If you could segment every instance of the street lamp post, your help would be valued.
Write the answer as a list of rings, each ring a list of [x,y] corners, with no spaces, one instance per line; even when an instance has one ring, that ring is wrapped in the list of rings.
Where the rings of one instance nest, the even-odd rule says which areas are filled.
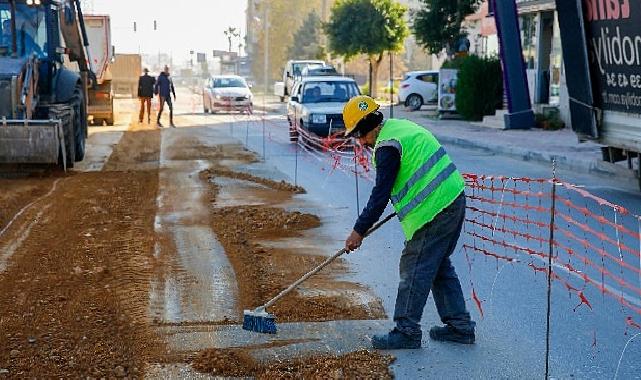
[[[268,90],[269,61],[269,34],[268,3],[264,1],[264,17],[263,21],[264,33],[264,82],[263,105],[263,112],[266,113],[266,98]],[[262,122],[263,136],[263,162],[266,158],[265,149],[265,115],[263,114]]]

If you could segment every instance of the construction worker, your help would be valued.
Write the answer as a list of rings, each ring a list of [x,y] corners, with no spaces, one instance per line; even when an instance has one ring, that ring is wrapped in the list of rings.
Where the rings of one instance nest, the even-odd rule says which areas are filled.
[[[176,99],[175,89],[173,83],[170,77],[169,68],[168,66],[165,66],[163,72],[161,72],[156,82],[154,92],[155,94],[159,95],[159,111],[157,117],[157,126],[161,128],[163,127],[161,123],[161,116],[164,109],[164,105],[166,102],[169,108],[170,116],[170,126],[175,127],[173,119],[173,103],[171,99],[172,93],[174,97],[174,102]]]
[[[138,96],[140,101],[139,122],[142,124],[145,112],[145,106],[147,109],[147,122],[150,123],[151,103],[154,93],[154,86],[156,81],[155,77],[149,76],[149,70],[146,68],[143,69],[144,74],[139,77],[138,88]]]
[[[467,311],[460,283],[449,257],[454,252],[465,218],[464,180],[443,148],[432,134],[423,127],[407,120],[391,119],[384,122],[378,104],[369,96],[355,96],[344,106],[343,115],[347,136],[357,139],[360,144],[374,148],[373,160],[376,167],[376,182],[366,207],[361,213],[345,243],[345,248],[350,252],[360,247],[365,233],[380,218],[390,199],[401,223],[406,241],[400,260],[400,278],[394,314],[395,328],[386,335],[375,335],[372,339],[372,346],[377,349],[415,349],[421,347],[422,332],[420,325],[424,307],[431,290],[443,326],[433,326],[430,331],[430,337],[435,340],[471,344],[475,342],[475,324]]]

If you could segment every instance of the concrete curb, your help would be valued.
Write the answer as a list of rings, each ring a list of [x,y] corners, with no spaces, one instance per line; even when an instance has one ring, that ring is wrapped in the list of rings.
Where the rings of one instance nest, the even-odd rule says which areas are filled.
[[[623,178],[633,181],[637,180],[633,171],[619,165],[601,161],[586,160],[582,160],[567,156],[543,152],[532,151],[521,147],[505,146],[487,143],[482,141],[468,139],[440,134],[436,131],[432,131],[437,138],[443,143],[447,143],[464,148],[483,150],[492,153],[527,161],[549,164],[551,169],[552,160],[556,159],[557,167],[563,169],[612,178],[612,177]]]

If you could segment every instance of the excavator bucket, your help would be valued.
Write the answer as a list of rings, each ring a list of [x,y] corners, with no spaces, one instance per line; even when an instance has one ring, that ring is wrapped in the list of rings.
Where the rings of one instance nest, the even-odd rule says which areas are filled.
[[[57,164],[66,162],[65,151],[64,134],[61,120],[0,120],[0,164]]]

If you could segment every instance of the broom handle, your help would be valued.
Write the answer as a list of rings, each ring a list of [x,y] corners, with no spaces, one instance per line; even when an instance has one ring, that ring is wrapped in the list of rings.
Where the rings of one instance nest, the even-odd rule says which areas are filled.
[[[307,279],[318,272],[337,258],[342,255],[347,251],[345,248],[343,248],[327,259],[322,263],[304,275],[299,279],[288,287],[282,291],[276,296],[267,302],[262,308],[266,309],[270,307],[281,298],[290,292]],[[384,224],[395,216],[396,216],[396,213],[392,213],[377,223],[367,231],[363,237],[364,238],[368,236],[379,228]]]

